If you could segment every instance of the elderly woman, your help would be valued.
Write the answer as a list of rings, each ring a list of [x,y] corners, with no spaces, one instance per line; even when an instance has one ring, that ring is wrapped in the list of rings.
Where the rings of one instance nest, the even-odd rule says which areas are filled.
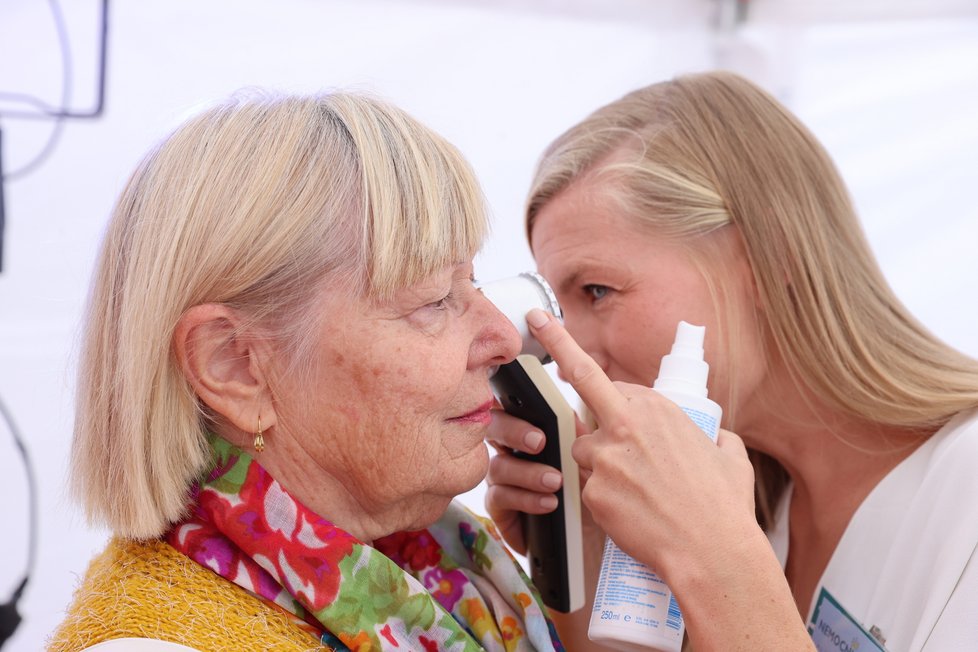
[[[504,650],[560,650],[539,598],[490,528],[451,500],[483,479],[489,462],[483,438],[492,417],[491,370],[519,353],[517,330],[473,286],[472,259],[487,230],[478,184],[456,149],[402,112],[371,98],[339,93],[319,97],[255,96],[235,98],[185,123],[144,159],[121,196],[104,240],[90,302],[80,373],[72,469],[74,487],[92,521],[108,525],[115,535],[91,565],[49,649],[76,650],[114,639],[154,639],[197,649]]]
[[[559,137],[543,155],[528,203],[527,230],[539,269],[554,287],[564,312],[566,329],[542,313],[527,319],[590,409],[598,428],[575,441],[574,454],[588,478],[582,497],[597,523],[622,549],[659,572],[678,600],[695,650],[864,650],[917,651],[978,650],[978,362],[949,347],[921,326],[891,292],[865,240],[843,183],[825,151],[805,127],[773,98],[746,80],[730,73],[704,73],[643,87],[597,111]],[[723,431],[716,448],[678,408],[648,388],[682,320],[706,325],[706,357],[711,366],[710,395],[724,407]],[[522,547],[517,513],[553,510],[553,469],[505,454],[493,458],[487,500],[505,535]],[[502,450],[538,448],[531,426],[500,414],[491,433]],[[586,641],[589,609],[558,618],[562,637],[590,652],[600,648]],[[603,532],[592,528],[587,567],[597,569]]]

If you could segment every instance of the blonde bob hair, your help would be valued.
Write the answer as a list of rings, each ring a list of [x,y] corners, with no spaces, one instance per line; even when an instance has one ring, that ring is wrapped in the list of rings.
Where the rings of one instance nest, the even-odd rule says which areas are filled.
[[[185,513],[189,489],[210,460],[206,437],[209,422],[171,350],[171,340],[182,313],[192,306],[214,302],[227,304],[279,344],[283,356],[299,367],[317,326],[316,297],[327,287],[380,299],[476,252],[488,231],[483,199],[471,170],[454,147],[397,108],[364,95],[338,93],[315,96],[289,96],[254,91],[239,94],[184,123],[141,161],[122,193],[105,234],[93,281],[82,345],[72,461],[72,483],[91,521],[108,525],[117,533],[132,538],[157,537]]]
[[[607,180],[606,189],[630,219],[653,235],[688,242],[695,257],[697,236],[733,226],[740,232],[759,295],[763,331],[797,383],[816,398],[851,415],[872,422],[931,433],[956,413],[978,405],[978,363],[935,338],[910,315],[887,285],[865,239],[845,187],[829,156],[809,131],[775,99],[745,79],[731,73],[715,72],[685,76],[639,89],[598,110],[555,140],[541,158],[528,200],[526,215],[527,234],[531,239],[534,220],[541,208],[574,182],[585,177]],[[785,482],[784,470],[755,452],[761,518],[769,511]],[[723,297],[723,270],[711,270],[709,263],[699,265]],[[735,346],[736,335],[727,333],[726,346]]]

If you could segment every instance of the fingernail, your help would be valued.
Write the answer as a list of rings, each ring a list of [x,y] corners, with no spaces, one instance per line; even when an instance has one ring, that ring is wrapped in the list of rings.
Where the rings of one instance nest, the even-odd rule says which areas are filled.
[[[547,324],[549,320],[548,314],[540,308],[532,308],[526,315],[526,319],[529,325],[535,328],[540,328]]]
[[[542,484],[546,487],[554,490],[559,489],[562,483],[562,477],[560,473],[550,471],[552,472],[545,472],[541,479]]]
[[[558,502],[556,496],[550,495],[539,498],[539,503],[540,507],[544,509],[551,510],[556,509]]]
[[[544,435],[538,431],[529,431],[524,437],[524,444],[530,452],[535,452],[541,449],[545,441]]]

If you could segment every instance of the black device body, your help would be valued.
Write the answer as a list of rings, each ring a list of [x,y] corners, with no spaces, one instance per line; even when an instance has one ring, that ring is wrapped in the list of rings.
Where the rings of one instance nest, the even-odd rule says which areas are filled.
[[[532,455],[516,451],[515,456],[540,462],[561,470],[565,478],[563,487],[555,492],[559,504],[553,512],[540,515],[523,514],[523,530],[527,546],[531,578],[541,593],[544,603],[550,608],[566,613],[580,608],[584,601],[582,545],[580,526],[580,504],[576,463],[568,457],[575,433],[573,411],[563,398],[537,358],[523,354],[512,362],[501,366],[492,379],[498,399],[507,413],[524,420],[542,431],[547,440],[541,453]]]

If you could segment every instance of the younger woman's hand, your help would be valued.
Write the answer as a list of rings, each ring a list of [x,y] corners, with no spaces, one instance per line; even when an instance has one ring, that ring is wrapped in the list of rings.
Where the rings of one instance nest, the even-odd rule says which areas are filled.
[[[588,479],[581,496],[597,522],[625,552],[659,570],[668,582],[668,571],[687,564],[704,565],[724,562],[715,557],[725,544],[758,529],[754,517],[753,494],[753,471],[740,438],[725,431],[716,447],[678,406],[648,387],[610,381],[597,363],[578,346],[559,322],[542,312],[527,315],[534,335],[558,363],[563,377],[572,385],[589,408],[599,427],[592,433],[578,438],[572,453]]]

